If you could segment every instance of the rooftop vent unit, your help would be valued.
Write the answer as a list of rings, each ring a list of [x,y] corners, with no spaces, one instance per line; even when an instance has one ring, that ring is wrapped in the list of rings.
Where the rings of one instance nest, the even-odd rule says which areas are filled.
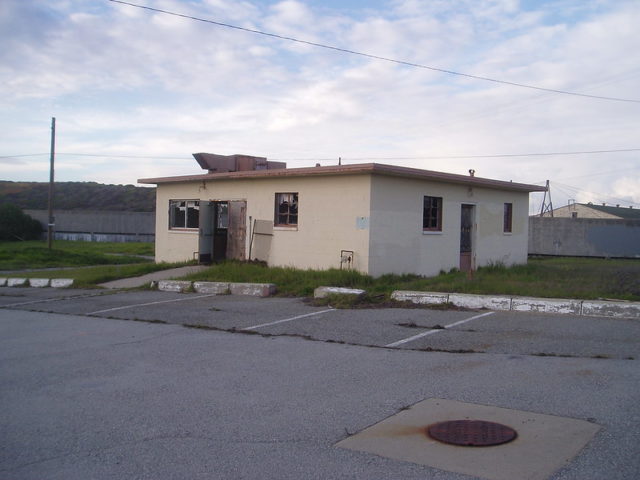
[[[281,162],[267,161],[266,157],[258,157],[240,154],[228,155],[222,155],[207,153],[193,153],[194,157],[202,169],[208,170],[208,173],[217,173],[243,171],[282,169],[286,168],[286,162]]]

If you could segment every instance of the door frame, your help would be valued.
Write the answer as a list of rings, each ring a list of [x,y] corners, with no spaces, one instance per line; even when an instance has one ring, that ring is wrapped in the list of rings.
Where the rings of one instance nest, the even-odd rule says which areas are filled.
[[[199,232],[198,259],[200,263],[209,264],[229,258],[240,260],[246,260],[246,217],[247,209],[245,200],[211,199],[213,200],[200,201]],[[226,227],[220,227],[219,209],[222,204],[227,205]],[[220,238],[221,233],[225,238]]]
[[[459,267],[460,271],[471,272],[475,270],[476,246],[476,233],[477,229],[476,218],[476,204],[462,203],[460,210],[460,233],[459,256]],[[468,218],[464,213],[468,210]],[[468,224],[464,221],[468,219]],[[465,227],[470,230],[465,231]]]

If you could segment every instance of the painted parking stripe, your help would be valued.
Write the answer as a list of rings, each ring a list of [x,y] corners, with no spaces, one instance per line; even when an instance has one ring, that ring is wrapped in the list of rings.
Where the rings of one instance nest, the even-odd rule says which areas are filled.
[[[69,296],[35,300],[4,305],[0,305],[0,308],[6,308],[24,306],[50,302],[54,302],[68,300],[73,300],[77,299],[108,295],[102,292],[97,294],[89,294]]]
[[[443,329],[432,329],[410,337],[385,345],[385,347],[395,347],[439,332],[443,330]],[[482,314],[471,317],[467,319],[461,320],[445,326],[444,329],[447,329],[466,323],[470,321],[490,315],[494,314],[496,312],[487,312]]]
[[[86,313],[86,315],[94,315],[109,312],[132,308],[148,306],[169,303],[192,300],[209,297],[217,296],[217,294],[209,294],[207,295],[203,295],[192,297],[181,298],[169,300],[151,302],[147,303],[129,305],[106,309],[92,312]]]
[[[274,325],[292,321],[304,318],[321,314],[329,312],[335,310],[331,307],[330,309],[314,312],[308,314],[300,315],[293,317],[262,324],[251,326],[239,330],[254,330],[260,328]]]

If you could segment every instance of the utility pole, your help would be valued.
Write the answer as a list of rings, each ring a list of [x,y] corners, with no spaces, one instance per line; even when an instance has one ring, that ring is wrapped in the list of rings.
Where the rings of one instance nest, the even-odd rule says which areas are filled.
[[[47,228],[48,248],[51,249],[52,247],[54,223],[53,208],[54,186],[54,169],[55,147],[55,125],[56,121],[55,117],[52,117],[51,130],[51,138],[50,161],[50,174],[48,198],[48,224]]]
[[[549,212],[551,217],[553,217],[553,207],[551,198],[550,185],[549,180],[546,180],[546,187],[540,213],[540,217],[543,217],[545,213]],[[546,200],[548,195],[548,201]]]

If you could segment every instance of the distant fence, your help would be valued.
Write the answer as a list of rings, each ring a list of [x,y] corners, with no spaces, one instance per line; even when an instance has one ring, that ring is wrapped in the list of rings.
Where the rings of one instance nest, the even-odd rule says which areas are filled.
[[[155,212],[124,212],[102,211],[68,211],[55,211],[54,239],[105,242],[155,242]],[[29,215],[40,222],[46,233],[48,221],[48,210],[23,210]]]
[[[595,257],[640,258],[640,220],[604,219],[575,218],[529,217],[529,244],[528,251],[530,255],[580,256]]]

